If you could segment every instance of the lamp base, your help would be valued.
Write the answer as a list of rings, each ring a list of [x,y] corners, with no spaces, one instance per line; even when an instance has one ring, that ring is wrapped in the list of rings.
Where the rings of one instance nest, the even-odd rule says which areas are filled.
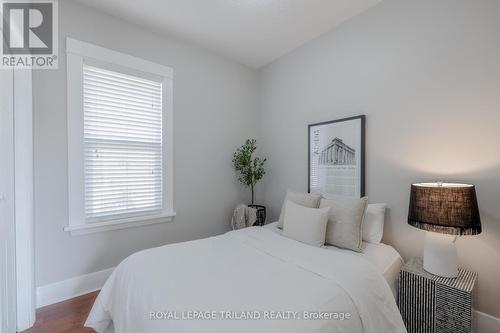
[[[426,271],[432,274],[449,278],[455,278],[458,274],[458,257],[455,242],[456,236],[427,232],[424,244],[424,259],[423,266]]]

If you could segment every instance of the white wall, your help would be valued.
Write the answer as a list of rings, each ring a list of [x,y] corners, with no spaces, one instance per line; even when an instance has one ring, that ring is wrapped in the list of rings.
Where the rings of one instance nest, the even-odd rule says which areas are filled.
[[[460,238],[457,243],[462,265],[479,273],[478,309],[500,318],[500,207],[499,203],[500,185],[500,1],[494,0],[387,0],[259,71],[260,105],[260,132],[258,136],[269,162],[264,191],[270,217],[277,219],[286,188],[307,189],[307,124],[361,114],[367,114],[366,162],[367,192],[371,202],[388,202],[390,209],[384,240],[393,245],[407,258],[421,255],[424,232],[408,226],[406,222],[410,184],[415,181],[436,180],[464,181],[476,184],[484,231],[480,236]]]
[[[211,236],[229,230],[230,219],[234,206],[248,196],[236,182],[231,163],[232,151],[252,134],[256,98],[255,91],[255,72],[217,56],[201,48],[159,36],[123,21],[67,1],[60,1],[59,70],[36,70],[33,75],[34,97],[34,132],[36,256],[36,278],[38,287],[83,274],[97,271],[117,265],[123,258],[136,251],[169,243]],[[173,67],[174,71],[174,106],[175,166],[174,203],[177,216],[172,223],[74,237],[62,230],[68,221],[67,172],[66,91],[65,36],[75,38]]]

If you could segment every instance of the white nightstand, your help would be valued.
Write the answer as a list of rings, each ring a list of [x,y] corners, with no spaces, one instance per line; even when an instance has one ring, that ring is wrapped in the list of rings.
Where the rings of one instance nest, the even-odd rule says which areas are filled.
[[[424,270],[421,257],[411,260],[405,264],[400,273],[398,288],[398,303],[403,320],[409,333],[468,333],[472,332],[473,322],[473,307],[474,291],[477,279],[477,274],[459,267],[458,278],[445,278],[428,273]]]

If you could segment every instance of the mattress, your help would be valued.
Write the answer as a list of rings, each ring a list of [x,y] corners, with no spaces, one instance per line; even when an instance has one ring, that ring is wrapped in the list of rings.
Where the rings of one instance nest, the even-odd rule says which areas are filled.
[[[378,244],[363,242],[362,247],[362,253],[358,253],[353,251],[332,246],[326,246],[323,248],[333,251],[345,252],[357,255],[365,259],[373,265],[384,277],[391,289],[395,298],[397,297],[397,283],[400,270],[404,263],[404,262],[401,256],[392,246],[381,243]],[[278,222],[272,222],[264,227],[281,234],[282,230],[276,227]]]
[[[310,246],[282,236],[270,227],[251,227],[204,239],[172,244],[135,253],[119,264],[101,290],[86,322],[86,326],[94,328],[97,333],[166,333],[170,332],[199,333],[252,332],[271,333],[279,332],[298,333],[310,332],[323,333],[352,333],[407,332],[388,284],[374,264],[351,251],[347,252]]]

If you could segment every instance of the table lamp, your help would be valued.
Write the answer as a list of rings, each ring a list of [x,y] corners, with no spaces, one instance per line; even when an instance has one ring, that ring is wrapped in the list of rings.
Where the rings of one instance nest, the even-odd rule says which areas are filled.
[[[451,278],[457,277],[458,271],[458,264],[457,251],[455,245],[456,237],[462,235],[475,235],[481,233],[481,224],[475,189],[475,185],[437,182],[439,183],[417,183],[411,185],[410,200],[408,218],[408,224],[420,229],[428,231],[424,242],[424,259],[423,266],[426,271],[435,275]]]

